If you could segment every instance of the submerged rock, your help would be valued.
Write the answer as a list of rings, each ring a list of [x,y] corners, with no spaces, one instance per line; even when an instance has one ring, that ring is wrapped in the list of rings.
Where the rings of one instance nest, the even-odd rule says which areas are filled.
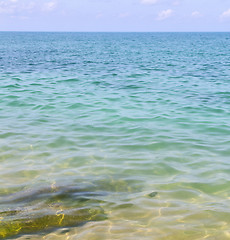
[[[48,231],[57,228],[76,226],[83,224],[90,221],[99,221],[107,219],[102,207],[100,206],[103,201],[99,199],[105,193],[97,191],[93,192],[92,189],[87,188],[67,187],[49,187],[51,188],[46,188],[16,193],[1,199],[0,204],[1,209],[5,209],[0,214],[0,238],[7,238],[19,235]]]
[[[147,195],[152,198],[157,196],[158,194],[158,192],[153,192]]]
[[[49,214],[49,213],[42,215],[36,214],[27,218],[17,218],[13,219],[6,216],[0,221],[0,238],[8,238],[17,235],[33,233],[44,231],[53,230],[51,229],[58,228],[76,226],[83,223],[91,221],[96,221],[105,220],[106,216],[102,208],[95,208],[97,209],[89,208],[82,209],[74,210],[60,211],[55,214]]]
[[[88,183],[64,186],[57,186],[55,183],[50,186],[29,189],[12,194],[3,196],[0,199],[0,226],[0,239],[14,237],[25,234],[33,234],[41,232],[51,231],[57,228],[70,227],[78,226],[90,221],[99,221],[107,219],[107,217],[103,207],[107,205],[106,197],[108,196],[110,200],[110,204],[112,204],[111,199],[108,195],[114,196],[114,193],[121,194],[136,191],[138,187],[131,188],[133,181],[116,180],[112,179],[100,180]]]

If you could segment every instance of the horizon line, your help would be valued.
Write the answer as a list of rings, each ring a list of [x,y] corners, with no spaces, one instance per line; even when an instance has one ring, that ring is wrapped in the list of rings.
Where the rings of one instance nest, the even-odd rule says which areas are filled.
[[[63,30],[59,31],[49,30],[50,31],[42,30],[37,31],[35,30],[0,30],[1,34],[3,32],[22,32],[27,33],[25,32],[32,33],[230,33],[230,31],[67,31]]]

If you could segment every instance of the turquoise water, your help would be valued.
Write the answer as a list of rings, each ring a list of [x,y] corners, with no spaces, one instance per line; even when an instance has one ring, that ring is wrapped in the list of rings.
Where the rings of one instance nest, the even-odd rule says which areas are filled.
[[[31,239],[86,239],[94,240],[111,239],[127,240],[132,239],[180,240],[195,239],[230,239],[230,51],[230,33],[9,33],[1,32],[0,37],[0,219],[0,238]]]

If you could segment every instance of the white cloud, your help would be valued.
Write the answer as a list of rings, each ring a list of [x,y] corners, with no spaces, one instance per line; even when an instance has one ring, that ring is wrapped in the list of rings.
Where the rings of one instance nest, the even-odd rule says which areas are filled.
[[[178,6],[176,5],[180,5],[180,2],[179,1],[175,1],[174,0],[173,5]]]
[[[48,12],[52,11],[56,8],[57,4],[57,0],[46,0],[42,1],[30,0],[26,1],[16,0],[0,0],[0,14],[6,14],[14,17],[17,16],[17,17],[22,16],[26,16],[29,14],[30,14],[35,11],[39,11]]]
[[[192,12],[191,16],[194,17],[201,17],[202,15],[199,11],[195,11],[193,12]]]
[[[97,19],[99,19],[103,17],[104,15],[102,13],[98,13],[96,16]]]
[[[168,18],[172,16],[173,12],[173,10],[171,9],[166,9],[168,10],[164,10],[159,13],[157,19],[158,20],[160,21]]]
[[[129,12],[125,12],[120,14],[117,16],[120,18],[125,18],[130,16],[130,13]]]
[[[31,11],[35,6],[35,3],[33,1],[25,3],[26,2],[21,2],[17,0],[7,0],[3,1],[4,0],[0,1],[0,13],[7,14],[23,13]]]
[[[155,4],[159,1],[157,0],[141,0],[141,3],[144,4],[150,5]]]
[[[55,1],[49,1],[51,2],[47,2],[43,4],[43,6],[42,10],[45,11],[52,11],[56,8],[57,4],[57,2]]]
[[[16,19],[24,20],[28,20],[30,18],[27,16],[10,16],[11,18]]]
[[[17,7],[14,1],[0,1],[0,13],[9,14],[10,14],[14,13]]]
[[[226,10],[226,11],[222,13],[220,17],[223,19],[230,18],[230,9]]]

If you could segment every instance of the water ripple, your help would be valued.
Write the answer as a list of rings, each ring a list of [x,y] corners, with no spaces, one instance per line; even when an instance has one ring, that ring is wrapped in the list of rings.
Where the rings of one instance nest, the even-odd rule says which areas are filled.
[[[0,238],[14,237],[20,239],[124,239],[162,240],[217,239],[226,240],[230,238],[229,212],[230,190],[229,164],[230,148],[230,119],[229,56],[230,52],[227,33],[98,33],[1,33],[0,82],[0,213]]]

